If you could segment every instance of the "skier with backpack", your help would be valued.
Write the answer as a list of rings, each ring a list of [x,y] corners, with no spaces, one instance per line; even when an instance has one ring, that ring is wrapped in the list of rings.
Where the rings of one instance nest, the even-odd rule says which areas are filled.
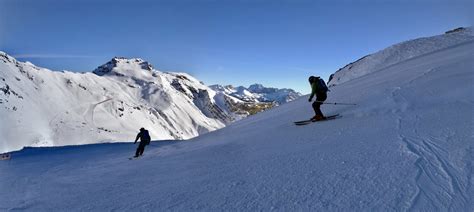
[[[310,120],[313,121],[318,121],[326,119],[326,118],[323,114],[320,109],[320,107],[327,98],[327,93],[328,89],[324,80],[319,77],[311,76],[308,79],[311,86],[312,91],[310,97],[308,101],[311,102],[315,94],[316,96],[316,101],[313,102],[312,106],[314,110],[315,114],[315,116]]]
[[[137,135],[134,144],[137,143],[138,139],[140,139],[140,142],[135,154],[134,158],[136,158],[142,155],[144,151],[146,145],[150,144],[151,139],[149,133],[146,129],[142,127],[141,129],[140,127],[140,131]]]

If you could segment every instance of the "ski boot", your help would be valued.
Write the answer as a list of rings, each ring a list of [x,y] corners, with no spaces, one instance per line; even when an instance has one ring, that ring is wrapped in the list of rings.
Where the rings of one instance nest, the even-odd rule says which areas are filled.
[[[311,117],[311,121],[315,122],[318,121],[326,119],[327,118],[322,115],[315,115],[312,119]]]

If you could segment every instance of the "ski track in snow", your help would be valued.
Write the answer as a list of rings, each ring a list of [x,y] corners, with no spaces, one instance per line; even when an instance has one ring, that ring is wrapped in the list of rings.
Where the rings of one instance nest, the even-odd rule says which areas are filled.
[[[402,142],[404,142],[408,151],[417,157],[415,164],[418,169],[416,176],[417,190],[411,199],[407,209],[419,209],[421,205],[427,203],[420,203],[419,199],[428,200],[431,205],[436,207],[432,209],[438,209],[443,208],[448,209],[452,209],[453,205],[456,204],[465,205],[468,200],[465,193],[467,192],[461,184],[456,176],[458,175],[447,159],[447,152],[435,144],[431,139],[437,139],[435,138],[427,139],[420,135],[416,135],[416,131],[413,136],[408,136],[401,134],[399,136]],[[404,130],[403,123],[400,118],[398,121],[399,126],[399,130]],[[444,192],[441,194],[432,194],[437,190],[432,187],[437,187],[439,191]],[[460,195],[461,199],[460,200],[454,199]]]
[[[435,142],[446,138],[438,138],[428,135],[420,134],[418,129],[421,117],[417,115],[413,117],[403,115],[406,110],[410,107],[409,102],[404,96],[402,91],[408,91],[403,87],[397,87],[390,93],[396,103],[400,104],[400,111],[395,112],[397,125],[398,136],[401,142],[404,143],[407,150],[416,157],[415,165],[418,170],[415,179],[417,189],[405,209],[409,210],[419,210],[427,207],[419,200],[428,201],[434,211],[440,209],[449,210],[453,210],[453,205],[466,205],[468,201],[466,186],[463,186],[458,177],[460,173],[457,173],[449,159],[449,153]],[[407,83],[408,86],[427,75],[437,70],[433,68],[424,72]],[[436,190],[442,191],[442,194],[435,194]],[[439,189],[433,189],[434,186]]]
[[[84,119],[87,123],[91,123],[94,127],[95,126],[94,119],[94,111],[97,106],[108,101],[112,100],[112,98],[108,98],[104,100],[97,103],[94,103],[90,105],[88,109],[84,112]]]

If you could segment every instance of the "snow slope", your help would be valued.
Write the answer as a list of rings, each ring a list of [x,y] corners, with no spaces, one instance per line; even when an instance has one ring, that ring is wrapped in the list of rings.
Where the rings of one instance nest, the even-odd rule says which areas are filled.
[[[377,52],[363,57],[358,60],[347,65],[340,69],[330,77],[328,85],[332,86],[343,83],[362,76],[368,74],[378,71],[390,66],[407,60],[413,58],[458,44],[474,40],[472,28],[461,28],[463,27],[448,31],[444,34],[430,37],[420,38],[400,43]]]
[[[0,153],[21,149],[25,146],[56,146],[132,140],[141,126],[147,128],[154,139],[186,139],[221,128],[231,121],[230,115],[223,111],[214,101],[215,92],[192,77],[183,73],[167,73],[156,70],[147,62],[141,59],[114,58],[91,73],[57,72],[35,66],[30,63],[23,63],[0,51],[0,115],[2,119],[0,123]]]
[[[9,189],[0,193],[0,210],[28,210],[37,211],[78,210],[97,211],[124,210],[160,211],[167,210],[179,211],[198,210],[204,211],[225,210],[254,211],[260,210],[303,211],[474,211],[472,199],[474,193],[472,176],[474,117],[474,71],[474,42],[465,42],[406,61],[333,87],[327,101],[357,103],[358,107],[323,105],[322,110],[327,114],[340,113],[343,118],[297,127],[291,122],[312,116],[310,104],[303,98],[234,123],[227,127],[184,142],[158,141],[147,147],[143,158],[131,161],[126,158],[132,155],[135,147],[131,144],[106,144],[56,148],[30,148],[13,154],[11,160],[0,162],[0,187]]]

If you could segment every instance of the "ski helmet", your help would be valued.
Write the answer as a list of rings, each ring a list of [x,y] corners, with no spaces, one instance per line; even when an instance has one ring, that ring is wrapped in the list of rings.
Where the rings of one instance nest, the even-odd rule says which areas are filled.
[[[317,77],[313,76],[310,76],[308,79],[309,83],[311,83],[315,81]]]

